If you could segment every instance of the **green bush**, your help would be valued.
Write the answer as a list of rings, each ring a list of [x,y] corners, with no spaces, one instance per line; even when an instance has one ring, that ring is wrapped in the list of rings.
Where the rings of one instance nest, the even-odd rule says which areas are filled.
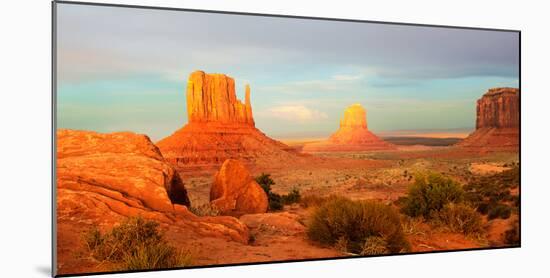
[[[437,224],[443,225],[449,228],[454,232],[458,232],[462,233],[466,235],[472,235],[479,234],[483,232],[483,225],[481,215],[473,208],[465,204],[458,204],[450,203],[446,205],[445,204],[444,208],[437,212],[433,212],[432,221]]]
[[[84,235],[84,239],[89,250],[94,258],[100,261],[108,261],[120,266],[121,270],[135,270],[182,267],[192,264],[192,257],[190,253],[175,248],[171,246],[163,239],[163,235],[158,229],[159,224],[153,221],[145,220],[140,217],[133,217],[127,219],[119,225],[112,228],[110,232],[103,234],[95,227],[91,229]]]
[[[520,221],[516,220],[511,223],[510,228],[511,229],[509,229],[505,231],[504,238],[506,243],[512,245],[519,245],[520,243],[520,235],[519,222]]]
[[[290,204],[299,202],[301,197],[298,189],[294,188],[289,194],[285,195],[280,195],[271,191],[271,186],[275,184],[275,183],[269,174],[263,173],[261,175],[255,178],[256,182],[260,185],[268,197],[269,206],[269,210],[273,211],[282,210],[285,204]]]
[[[300,192],[297,188],[293,188],[289,193],[283,196],[283,200],[285,204],[292,204],[300,202],[301,196]]]
[[[512,209],[508,206],[503,204],[496,204],[494,205],[489,207],[488,212],[487,214],[489,219],[493,219],[497,218],[506,219],[510,217]]]
[[[376,240],[376,247],[375,249],[369,240],[373,237],[379,237],[384,240],[383,246],[387,248],[387,252],[392,253],[404,252],[410,249],[409,243],[406,239],[402,230],[399,215],[392,207],[371,201],[353,201],[349,199],[341,197],[332,197],[316,208],[308,220],[307,227],[307,234],[309,238],[323,244],[332,246],[345,244],[344,248],[350,252],[358,254],[372,252],[368,250],[381,250],[379,245],[380,241]]]
[[[256,182],[260,185],[265,192],[271,192],[271,185],[274,185],[275,183],[271,177],[270,174],[262,173],[261,175],[255,178]]]
[[[464,192],[460,185],[455,181],[440,174],[432,173],[424,175],[417,175],[415,178],[415,182],[409,187],[407,197],[402,201],[402,212],[413,217],[422,216],[428,219],[435,212],[440,211],[446,204],[463,202],[464,196]]]
[[[496,209],[497,205],[505,205],[519,207],[519,197],[511,194],[511,190],[519,185],[519,167],[516,167],[493,175],[487,176],[474,177],[463,187],[466,192],[466,200],[478,208],[478,211],[483,214],[487,214],[490,212],[491,208]],[[501,210],[503,208],[497,208]]]
[[[263,173],[254,179],[256,180],[256,181],[262,188],[267,195],[268,196],[269,210],[273,211],[277,210],[281,210],[283,207],[283,201],[280,195],[275,193],[271,191],[271,186],[275,184],[275,183],[271,177],[270,174]]]

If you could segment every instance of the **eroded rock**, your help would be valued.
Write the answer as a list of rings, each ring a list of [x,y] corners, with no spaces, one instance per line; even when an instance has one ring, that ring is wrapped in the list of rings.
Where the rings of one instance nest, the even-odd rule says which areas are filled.
[[[213,183],[210,192],[210,197],[211,205],[216,208],[222,213],[228,215],[234,215],[238,216],[243,214],[252,213],[266,213],[268,206],[268,199],[266,193],[252,177],[242,162],[232,159],[228,159],[223,164],[219,171],[215,174]]]
[[[370,131],[368,130],[367,123],[366,110],[359,104],[353,104],[346,109],[340,123],[339,129],[329,137],[327,141],[307,144],[304,146],[303,151],[308,152],[348,151],[388,150],[395,149],[395,146],[389,143],[384,141]]]
[[[494,88],[489,90],[477,101],[476,110],[476,130],[462,141],[456,145],[466,149],[477,151],[517,151],[519,148],[519,90],[516,88]]]

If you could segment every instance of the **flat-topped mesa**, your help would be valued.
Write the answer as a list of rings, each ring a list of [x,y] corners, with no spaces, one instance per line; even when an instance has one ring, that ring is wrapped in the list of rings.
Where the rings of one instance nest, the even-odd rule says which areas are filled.
[[[251,126],[255,125],[252,114],[252,110],[250,100],[250,86],[246,84],[245,97],[245,103],[243,103],[236,97],[235,90],[235,83],[234,79],[223,74],[208,74],[202,71],[194,71],[189,77],[187,87],[187,107],[189,123],[201,123],[210,122],[226,124],[239,124]]]
[[[502,88],[497,88],[489,89],[477,102],[477,106],[476,129],[485,128],[515,128],[519,127],[519,90],[516,88],[509,88],[506,87]]]
[[[366,111],[361,105],[357,103],[350,106],[344,111],[344,115],[340,122],[340,127],[363,128],[367,129]]]
[[[477,100],[476,111],[476,130],[463,140],[456,145],[460,147],[475,151],[517,151],[519,148],[519,111],[520,107],[519,98],[520,91],[516,88],[506,88],[497,88],[489,89],[481,98]]]

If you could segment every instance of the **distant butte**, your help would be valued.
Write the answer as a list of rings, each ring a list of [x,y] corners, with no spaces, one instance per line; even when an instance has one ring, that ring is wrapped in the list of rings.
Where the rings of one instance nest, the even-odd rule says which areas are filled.
[[[458,147],[476,151],[517,151],[519,148],[519,97],[520,91],[516,88],[511,88],[505,87],[503,88],[496,88],[490,89],[477,101],[476,130],[462,141],[457,144]]]
[[[395,146],[389,143],[384,141],[368,130],[367,123],[366,110],[359,104],[353,104],[346,109],[340,123],[340,128],[325,141],[316,143],[306,144],[303,149],[304,152],[356,151],[387,150],[395,149]]]
[[[271,164],[275,161],[289,161],[294,160],[297,154],[286,145],[270,138],[255,127],[250,99],[250,85],[246,86],[244,103],[237,99],[235,92],[235,82],[233,78],[223,74],[208,74],[202,71],[196,71],[190,74],[187,85],[187,103],[188,123],[182,128],[156,143],[166,160],[181,170],[192,169],[199,167],[217,168],[227,159],[236,159],[257,164]]]

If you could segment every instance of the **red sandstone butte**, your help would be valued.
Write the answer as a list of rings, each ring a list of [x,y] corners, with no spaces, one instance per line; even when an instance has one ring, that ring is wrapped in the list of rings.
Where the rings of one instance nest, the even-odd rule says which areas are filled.
[[[255,127],[250,99],[250,86],[246,86],[244,104],[237,98],[235,92],[235,83],[234,79],[223,74],[208,74],[202,71],[196,71],[190,74],[187,86],[187,103],[188,123],[182,128],[157,143],[165,159],[182,170],[205,166],[210,167],[219,167],[226,159],[236,159],[246,162],[264,163],[268,164],[277,161],[292,161],[297,156],[288,146],[267,136]]]
[[[517,151],[519,148],[519,98],[520,91],[516,88],[505,88],[496,88],[490,89],[477,101],[476,130],[462,141],[457,144],[458,147],[476,151]]]
[[[368,130],[367,123],[366,110],[359,104],[353,104],[346,109],[340,123],[340,128],[325,141],[316,143],[306,144],[303,149],[304,152],[319,152],[342,151],[361,151],[384,150],[390,150],[395,149],[394,145],[384,141]]]
[[[253,178],[244,164],[238,160],[228,159],[223,164],[219,171],[215,174],[213,183],[210,192],[210,197],[211,205],[216,208],[224,215],[240,216],[244,214],[259,213],[266,213],[268,206],[268,198],[265,192]]]

